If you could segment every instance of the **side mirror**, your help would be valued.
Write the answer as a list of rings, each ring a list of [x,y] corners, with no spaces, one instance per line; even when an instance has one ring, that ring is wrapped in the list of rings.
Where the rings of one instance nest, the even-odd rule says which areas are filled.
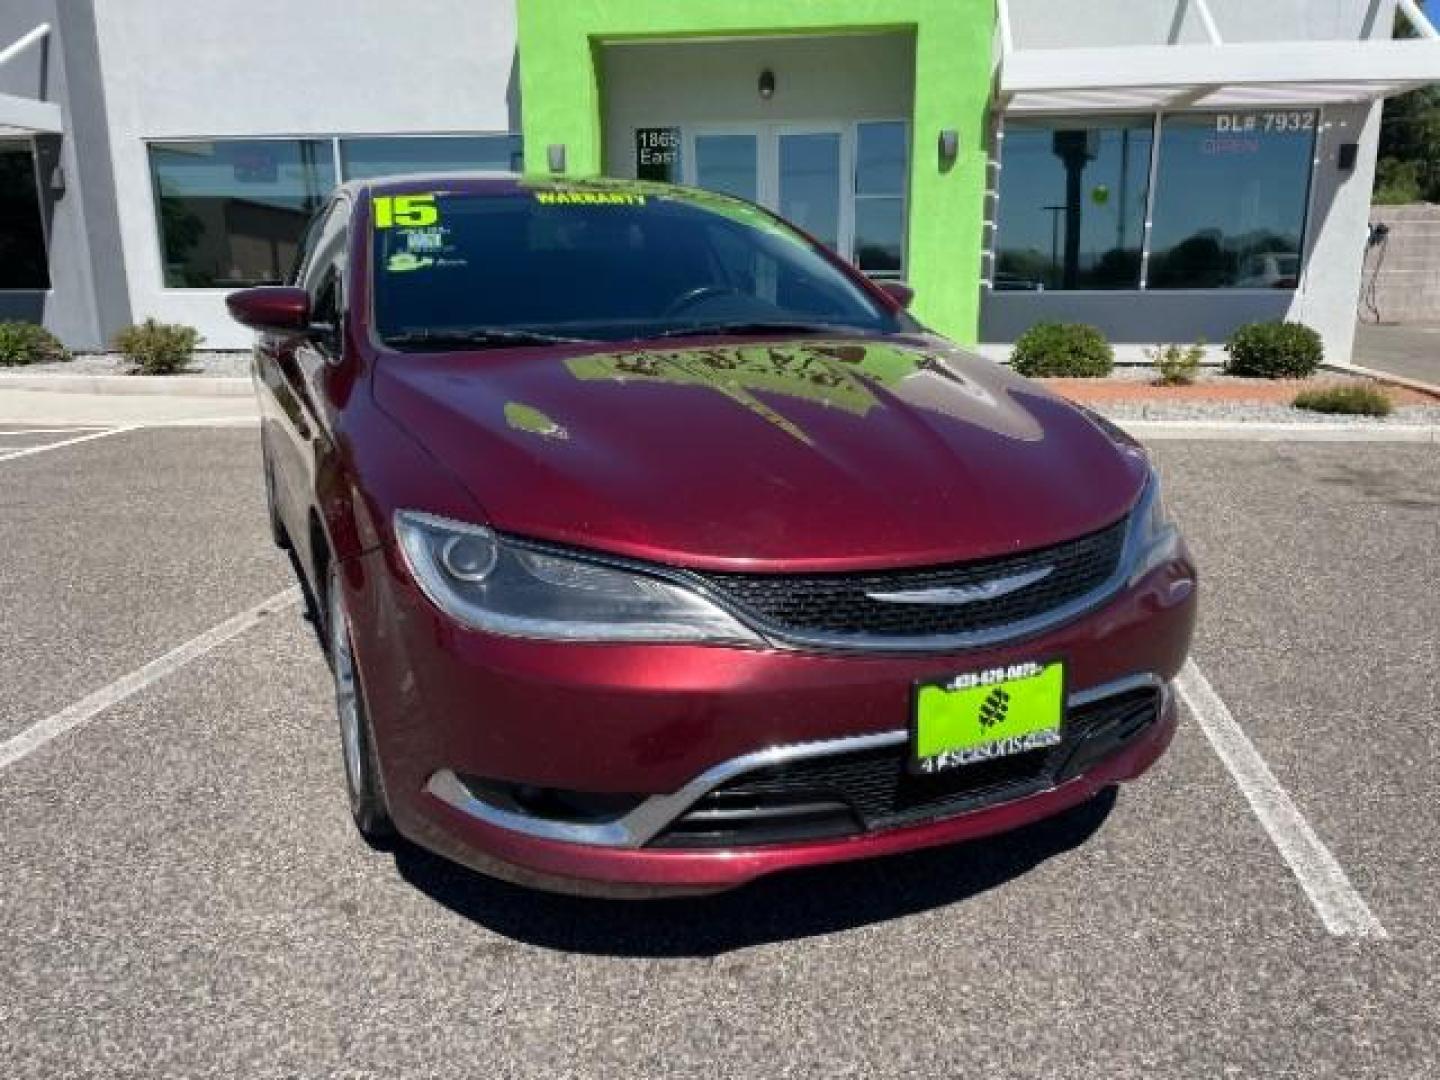
[[[285,332],[300,334],[310,331],[310,302],[308,293],[302,288],[283,286],[261,286],[238,291],[227,296],[226,303],[232,317],[242,324],[255,330]]]
[[[903,281],[883,281],[878,283],[880,290],[897,302],[903,309],[908,309],[913,299],[914,289]]]

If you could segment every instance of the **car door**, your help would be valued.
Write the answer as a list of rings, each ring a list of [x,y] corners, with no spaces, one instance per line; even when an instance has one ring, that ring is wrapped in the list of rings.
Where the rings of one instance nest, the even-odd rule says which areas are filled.
[[[288,449],[295,401],[283,370],[287,358],[295,344],[293,335],[262,332],[257,337],[254,348],[252,372],[256,388],[261,425],[261,444],[267,487],[275,508],[288,532],[291,528],[294,482],[291,474],[294,465],[293,456]],[[320,235],[334,208],[333,201],[316,213],[305,230],[293,269],[286,284],[298,284],[302,272],[313,254]]]
[[[276,345],[271,356],[276,437],[270,444],[275,473],[278,506],[288,533],[309,565],[309,512],[315,501],[315,482],[319,463],[329,446],[327,405],[323,399],[325,385],[322,375],[327,365],[339,362],[341,315],[344,309],[344,252],[350,200],[338,197],[327,211],[310,250],[302,262],[295,282],[309,293],[312,331],[303,337],[291,337]]]

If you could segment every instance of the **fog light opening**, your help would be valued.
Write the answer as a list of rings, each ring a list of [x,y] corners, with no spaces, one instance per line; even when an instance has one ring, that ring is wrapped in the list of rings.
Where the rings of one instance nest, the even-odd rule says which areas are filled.
[[[638,806],[648,796],[626,793],[589,792],[502,781],[462,774],[461,781],[475,798],[499,809],[545,820],[573,824],[606,824],[619,820]]]

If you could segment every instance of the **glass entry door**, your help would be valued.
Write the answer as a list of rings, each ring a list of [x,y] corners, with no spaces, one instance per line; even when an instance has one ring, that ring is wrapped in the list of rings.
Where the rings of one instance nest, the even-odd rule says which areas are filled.
[[[756,128],[697,128],[686,132],[685,180],[692,185],[738,196],[771,208],[847,258],[852,252],[854,232],[853,130],[840,125],[767,125]]]
[[[759,137],[753,133],[717,133],[696,133],[692,153],[685,155],[685,159],[694,162],[694,177],[688,181],[695,186],[732,195],[754,202],[759,201]]]
[[[777,136],[775,191],[776,208],[781,215],[833,249],[848,252],[849,245],[840,245],[842,206],[845,202],[842,191],[842,133],[827,131],[803,132],[779,131]]]

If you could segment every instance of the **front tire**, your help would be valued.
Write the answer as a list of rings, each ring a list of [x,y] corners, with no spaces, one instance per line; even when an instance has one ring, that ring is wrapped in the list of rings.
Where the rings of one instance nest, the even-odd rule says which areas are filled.
[[[395,830],[389,814],[376,752],[373,728],[368,717],[355,658],[339,569],[332,566],[327,583],[327,625],[329,652],[334,680],[347,790],[352,817],[358,830],[371,846],[384,848],[394,836]]]

